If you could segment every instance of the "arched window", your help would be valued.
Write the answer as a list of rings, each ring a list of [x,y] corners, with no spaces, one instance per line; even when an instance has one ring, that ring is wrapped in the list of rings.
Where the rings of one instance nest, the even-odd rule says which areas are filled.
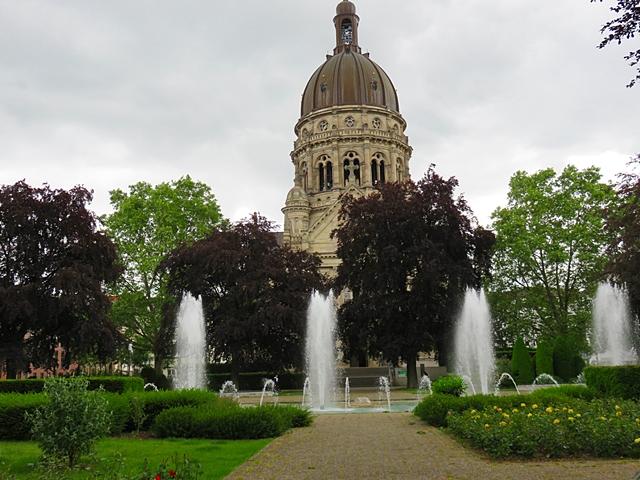
[[[371,175],[372,185],[374,186],[378,184],[378,164],[376,159],[371,160]]]
[[[344,44],[351,44],[353,40],[353,27],[350,19],[344,19],[341,25],[341,39]]]
[[[333,186],[333,172],[332,163],[331,161],[327,161],[325,167],[326,176],[325,174],[326,182],[326,188],[327,190],[331,190]]]
[[[323,191],[325,187],[325,178],[324,174],[325,172],[323,163],[319,163],[318,167],[319,179],[319,191]]]
[[[398,158],[396,161],[396,179],[399,183],[400,182],[404,180],[403,168],[403,164],[402,159]]]
[[[358,156],[355,152],[351,151],[346,153],[343,161],[344,183],[345,186],[349,184],[349,183],[360,184],[360,161]]]
[[[381,152],[376,152],[373,156],[371,164],[371,171],[372,183],[374,186],[385,182],[384,161],[384,156]]]
[[[306,162],[302,162],[301,166],[302,186],[306,192],[308,189],[308,171]]]

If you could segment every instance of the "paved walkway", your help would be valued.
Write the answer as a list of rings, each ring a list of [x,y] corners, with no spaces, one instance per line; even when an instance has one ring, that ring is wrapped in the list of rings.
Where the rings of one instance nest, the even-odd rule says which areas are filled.
[[[577,460],[510,462],[497,462],[463,447],[455,440],[437,429],[427,426],[411,414],[337,414],[316,416],[313,427],[296,429],[275,440],[234,472],[227,478],[236,480],[271,479],[391,479],[501,480],[510,479],[535,480],[598,479],[632,480],[640,468],[640,460]]]

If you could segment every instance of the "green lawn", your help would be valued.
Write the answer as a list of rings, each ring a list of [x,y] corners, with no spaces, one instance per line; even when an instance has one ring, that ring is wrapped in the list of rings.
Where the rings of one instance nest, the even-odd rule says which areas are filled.
[[[136,475],[143,471],[145,459],[149,459],[149,464],[155,468],[162,460],[171,460],[175,454],[180,458],[185,455],[201,464],[205,480],[218,479],[223,477],[269,443],[272,439],[252,440],[236,440],[232,441],[167,439],[168,440],[120,438],[111,438],[100,441],[97,445],[95,458],[87,457],[82,459],[79,470],[55,476],[56,478],[89,480],[94,478],[113,479],[121,454],[124,465],[122,474]],[[40,450],[35,442],[15,442],[1,441],[0,446],[0,480],[39,480],[44,472],[36,466],[40,455]]]

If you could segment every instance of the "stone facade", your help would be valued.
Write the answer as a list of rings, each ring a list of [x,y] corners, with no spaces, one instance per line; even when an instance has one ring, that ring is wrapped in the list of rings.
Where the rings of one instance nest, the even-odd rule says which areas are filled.
[[[290,246],[317,254],[322,260],[322,272],[333,276],[339,263],[336,253],[336,242],[330,235],[338,226],[341,197],[346,194],[357,196],[367,195],[384,182],[404,181],[410,178],[409,166],[412,150],[405,132],[406,123],[399,112],[397,94],[385,72],[366,56],[352,40],[357,38],[358,19],[352,2],[342,1],[338,7],[338,14],[335,19],[338,42],[334,54],[314,73],[305,90],[302,103],[302,117],[295,126],[296,141],[291,156],[294,167],[294,187],[289,191],[284,208],[284,242]],[[350,36],[339,36],[348,21],[352,31]]]

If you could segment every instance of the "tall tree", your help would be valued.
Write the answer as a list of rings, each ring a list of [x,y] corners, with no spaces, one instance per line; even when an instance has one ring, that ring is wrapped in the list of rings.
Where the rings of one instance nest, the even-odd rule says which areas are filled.
[[[620,44],[625,40],[629,40],[640,34],[640,0],[614,0],[615,4],[609,8],[617,17],[605,23],[601,30],[604,36],[598,48],[603,48],[612,43]],[[628,61],[630,66],[638,68],[636,75],[626,87],[633,87],[640,78],[640,48],[630,52],[623,58]],[[590,0],[594,2],[598,0]]]
[[[113,308],[113,321],[123,327],[127,338],[137,352],[153,353],[155,370],[160,373],[165,359],[172,354],[174,317],[173,298],[167,291],[167,275],[158,267],[162,259],[179,246],[203,238],[223,222],[218,204],[209,187],[186,176],[176,181],[153,186],[143,181],[131,186],[128,193],[121,190],[111,191],[111,203],[115,211],[102,219],[117,246],[121,262],[125,269],[124,275],[111,289],[116,298]]]
[[[349,354],[354,355],[363,350],[370,355],[379,356],[394,364],[403,359],[408,365],[408,386],[417,387],[416,361],[418,352],[437,348],[443,355],[450,326],[461,295],[467,286],[478,285],[481,274],[487,271],[493,239],[492,233],[474,226],[472,212],[462,197],[455,198],[456,178],[444,179],[430,169],[424,178],[418,182],[386,184],[369,196],[358,198],[344,197],[341,213],[342,224],[334,233],[338,243],[337,253],[343,262],[338,269],[337,286],[350,288],[352,298],[340,307],[340,332],[343,344]]]
[[[111,302],[103,290],[103,283],[115,280],[120,272],[113,243],[96,228],[96,216],[86,208],[92,199],[92,193],[82,187],[75,187],[70,190],[52,189],[47,185],[35,189],[23,181],[0,187],[0,350],[0,356],[6,359],[9,377],[15,376],[17,369],[25,367],[26,359],[37,365],[53,366],[54,349],[59,341],[67,351],[67,360],[89,354],[105,359],[114,352],[117,334],[107,317]]]
[[[319,272],[319,258],[304,252],[294,251],[279,245],[272,230],[272,224],[262,217],[255,214],[248,219],[239,222],[227,230],[217,230],[204,239],[175,250],[163,264],[171,278],[171,289],[177,296],[186,291],[202,297],[205,309],[209,354],[217,361],[230,362],[235,383],[241,370],[255,363],[266,365],[275,371],[287,368],[302,366],[306,311],[311,291],[323,287],[323,279]]]
[[[550,168],[532,174],[517,172],[511,179],[507,207],[499,208],[493,213],[494,227],[497,235],[496,252],[494,259],[494,277],[490,288],[501,296],[501,302],[494,306],[494,314],[500,323],[509,323],[514,312],[510,305],[517,301],[524,316],[532,320],[533,332],[512,331],[514,338],[524,333],[547,336],[571,333],[583,339],[590,317],[590,301],[605,263],[604,250],[609,238],[604,222],[604,213],[616,196],[609,185],[602,183],[599,169],[592,167],[581,171],[569,165],[558,175]]]
[[[636,319],[640,322],[640,154],[630,163],[637,168],[639,173],[631,173],[622,175],[617,187],[618,199],[618,205],[610,210],[607,216],[607,225],[612,237],[607,251],[609,255],[610,261],[607,267],[607,271],[614,279],[625,285],[629,293],[631,306]]]

